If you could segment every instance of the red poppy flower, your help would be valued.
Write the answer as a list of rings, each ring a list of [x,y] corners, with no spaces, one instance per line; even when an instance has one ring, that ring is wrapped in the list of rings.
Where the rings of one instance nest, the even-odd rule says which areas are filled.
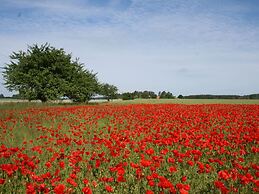
[[[105,187],[106,191],[111,192],[113,192],[113,188],[111,186],[107,185]]]
[[[66,189],[65,185],[61,184],[58,184],[54,189],[54,193],[57,194],[64,194],[65,192],[65,187]]]
[[[60,161],[59,164],[60,168],[63,169],[64,169],[65,165],[65,162],[64,161]]]
[[[151,190],[147,190],[146,193],[147,194],[153,194],[155,193]]]
[[[84,187],[83,189],[82,187],[82,192],[85,194],[92,194],[92,189],[91,191],[90,187]]]
[[[5,179],[0,178],[0,185],[5,183]]]
[[[188,179],[186,178],[188,177],[184,176],[181,178],[182,182],[184,182]]]

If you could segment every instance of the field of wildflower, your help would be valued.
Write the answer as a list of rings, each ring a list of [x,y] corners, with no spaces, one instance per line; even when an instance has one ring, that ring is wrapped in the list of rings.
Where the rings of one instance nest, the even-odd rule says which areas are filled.
[[[126,193],[142,193],[146,194],[159,193],[255,193],[259,192],[259,105],[230,105],[224,104],[202,105],[165,104],[119,105],[113,105],[59,106],[0,110],[0,193],[53,193],[57,194],[68,193]]]

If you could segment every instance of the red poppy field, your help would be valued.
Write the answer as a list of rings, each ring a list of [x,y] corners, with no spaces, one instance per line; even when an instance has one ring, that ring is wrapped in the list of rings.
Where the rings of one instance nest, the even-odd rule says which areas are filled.
[[[113,105],[42,107],[13,110],[2,110],[0,114],[0,193],[54,193],[58,194],[67,193],[177,193],[259,193],[259,148],[258,144],[259,136],[259,105],[179,105],[175,104],[167,105],[150,105]]]

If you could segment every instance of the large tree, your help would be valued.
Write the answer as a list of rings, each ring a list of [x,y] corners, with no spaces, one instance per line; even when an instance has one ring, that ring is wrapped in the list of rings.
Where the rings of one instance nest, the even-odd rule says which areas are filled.
[[[53,100],[63,96],[66,96],[77,101],[87,101],[96,92],[98,84],[96,74],[84,69],[83,64],[79,63],[78,59],[72,60],[71,54],[67,54],[63,49],[57,49],[46,43],[46,44],[39,46],[36,44],[32,46],[29,46],[26,52],[23,51],[13,52],[10,57],[11,58],[10,63],[5,66],[3,74],[6,87],[11,91],[18,91],[21,97],[31,100],[38,99],[45,103],[48,100]]]

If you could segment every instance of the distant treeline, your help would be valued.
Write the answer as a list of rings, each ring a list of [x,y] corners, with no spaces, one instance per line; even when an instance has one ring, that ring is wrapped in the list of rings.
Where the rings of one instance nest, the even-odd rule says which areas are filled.
[[[146,99],[154,99],[158,98],[163,99],[172,99],[176,97],[170,92],[165,91],[159,92],[157,95],[155,92],[151,91],[135,91],[133,92],[127,92],[119,94],[118,93],[118,98],[125,100],[131,100],[139,98]]]
[[[159,92],[157,95],[155,92],[151,91],[133,91],[135,92],[131,92],[119,93],[115,94],[112,99],[116,99],[131,100],[139,98],[146,99],[154,99],[158,98],[165,99],[172,99],[176,97],[170,92],[166,91]],[[11,97],[4,97],[4,95],[2,94],[0,94],[0,98],[18,99],[22,99],[20,95],[19,94],[15,94]],[[92,99],[106,99],[106,97],[101,95],[100,96],[96,96]]]
[[[120,93],[113,97],[113,99],[133,100],[134,99],[140,98],[145,99],[172,99],[176,98],[171,92],[162,91],[157,94],[155,92],[151,91],[133,91],[135,92],[130,92]],[[177,98],[182,99],[259,99],[259,94],[241,95],[211,95],[207,94],[203,95],[188,95],[187,96],[179,95]],[[15,99],[22,99],[19,94],[15,94],[11,97],[6,97],[2,94],[0,94],[0,98]],[[100,96],[93,99],[106,99],[106,97]]]
[[[249,95],[241,95],[243,96],[239,95],[191,95],[185,96],[179,95],[178,98],[189,99],[259,99],[259,94],[251,94]]]

